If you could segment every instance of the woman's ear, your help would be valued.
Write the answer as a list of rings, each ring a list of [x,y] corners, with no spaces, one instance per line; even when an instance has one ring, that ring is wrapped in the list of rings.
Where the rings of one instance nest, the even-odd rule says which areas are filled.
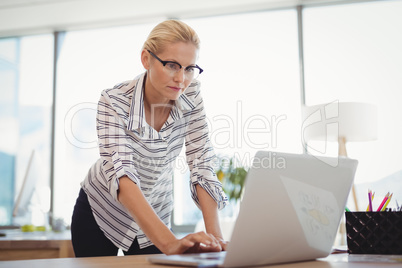
[[[141,60],[143,67],[147,70],[149,69],[150,65],[150,57],[149,57],[150,55],[148,51],[144,49],[143,48],[141,55]]]

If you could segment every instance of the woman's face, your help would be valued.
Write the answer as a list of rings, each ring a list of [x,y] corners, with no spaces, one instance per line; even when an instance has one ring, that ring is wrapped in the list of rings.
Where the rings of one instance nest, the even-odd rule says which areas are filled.
[[[156,53],[156,56],[163,61],[171,61],[179,63],[182,67],[179,72],[175,73],[168,72],[161,62],[152,56],[148,51],[144,50],[142,54],[144,67],[148,70],[146,85],[146,93],[148,97],[152,97],[152,100],[159,103],[166,103],[172,100],[177,100],[181,94],[185,91],[191,82],[192,81],[185,77],[184,72],[185,67],[192,65],[195,65],[198,51],[194,44],[190,43],[178,42],[166,46],[162,52]]]

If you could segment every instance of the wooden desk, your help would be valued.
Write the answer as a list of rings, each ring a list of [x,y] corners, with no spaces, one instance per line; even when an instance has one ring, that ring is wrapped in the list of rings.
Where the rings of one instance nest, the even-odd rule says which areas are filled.
[[[146,260],[147,256],[145,255],[141,255],[137,256],[102,257],[82,258],[67,258],[34,260],[10,261],[0,262],[0,268],[49,268],[59,267],[68,268],[103,268],[116,267],[121,268],[146,267],[153,268],[166,268],[177,267],[173,266],[155,265],[150,263]],[[348,262],[348,254],[336,254],[316,261],[312,261],[278,265],[264,266],[262,267],[273,268],[350,268],[381,267],[401,267],[401,263],[376,263],[372,262],[368,263]]]
[[[7,235],[4,237],[0,237],[0,261],[9,260],[45,259],[46,258],[61,258],[74,257],[71,241],[71,236],[70,231],[60,232],[62,233],[50,232],[22,232],[19,230],[0,230]]]

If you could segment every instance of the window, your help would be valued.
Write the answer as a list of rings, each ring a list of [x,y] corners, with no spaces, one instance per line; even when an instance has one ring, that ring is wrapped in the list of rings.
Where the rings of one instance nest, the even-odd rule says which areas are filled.
[[[12,221],[12,214],[14,194],[15,164],[15,160],[17,141],[13,138],[17,136],[18,132],[17,123],[17,112],[18,102],[17,98],[18,86],[18,70],[19,40],[14,38],[0,40],[0,79],[1,83],[0,116],[1,114],[0,126],[2,137],[0,145],[0,156],[2,180],[2,185],[0,192],[0,225],[10,225]]]
[[[2,180],[0,208],[0,225],[21,224],[33,223],[39,225],[46,224],[45,214],[49,211],[50,203],[49,175],[50,169],[50,146],[52,91],[53,38],[51,34],[18,38],[0,39],[0,46],[0,117],[2,138],[0,142],[0,151]],[[33,150],[35,151],[36,159],[34,168],[36,173],[31,175],[39,177],[34,196],[31,199],[29,213],[12,218],[12,209],[14,205],[14,199],[20,190],[27,169],[28,161]]]
[[[347,144],[348,156],[357,159],[359,163],[355,179],[360,207],[367,205],[367,188],[374,190],[378,196],[383,196],[389,191],[394,191],[394,198],[402,193],[402,189],[393,189],[395,181],[402,179],[400,158],[402,160],[402,109],[400,103],[402,96],[402,49],[402,39],[400,34],[402,30],[402,1],[379,1],[375,2],[304,9],[304,31],[306,98],[307,105],[312,105],[332,102],[338,100],[343,102],[350,101],[371,103],[377,105],[378,113],[378,140],[369,142],[355,142]],[[382,186],[373,182],[387,177],[393,175],[393,179],[384,181]]]

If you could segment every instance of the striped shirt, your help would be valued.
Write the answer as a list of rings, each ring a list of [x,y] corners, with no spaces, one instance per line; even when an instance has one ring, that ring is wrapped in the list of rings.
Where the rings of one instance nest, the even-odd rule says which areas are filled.
[[[119,248],[127,251],[136,237],[141,249],[153,245],[125,208],[118,200],[119,178],[127,176],[140,187],[146,199],[163,222],[170,228],[170,222],[173,205],[173,190],[172,183],[175,160],[182,149],[185,141],[186,153],[186,158],[190,171],[190,187],[192,197],[198,207],[199,203],[196,190],[197,184],[207,191],[221,210],[227,203],[227,196],[223,193],[221,183],[217,179],[211,163],[215,157],[210,141],[203,102],[200,92],[200,85],[199,81],[193,81],[183,94],[175,102],[165,123],[158,132],[146,123],[144,111],[144,88],[146,72],[133,80],[119,84],[111,89],[104,90],[98,103],[97,120],[97,130],[100,153],[100,158],[90,169],[85,179],[81,184],[88,197],[96,222],[107,237]]]

